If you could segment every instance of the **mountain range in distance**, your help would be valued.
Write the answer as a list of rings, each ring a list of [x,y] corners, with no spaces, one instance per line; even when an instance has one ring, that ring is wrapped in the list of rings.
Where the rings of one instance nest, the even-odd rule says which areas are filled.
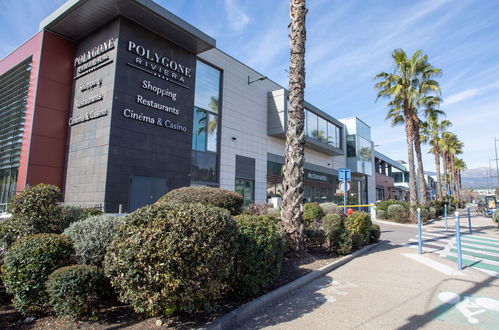
[[[461,177],[463,189],[476,189],[495,188],[499,187],[499,184],[497,180],[497,172],[495,167],[491,170],[487,167],[480,167],[478,168],[467,169],[461,172]],[[426,174],[434,176],[437,172],[425,172]]]

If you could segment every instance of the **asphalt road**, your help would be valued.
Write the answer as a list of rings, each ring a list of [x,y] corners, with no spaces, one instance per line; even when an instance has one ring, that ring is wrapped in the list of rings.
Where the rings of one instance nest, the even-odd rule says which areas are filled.
[[[417,227],[396,225],[381,223],[383,243],[375,249],[309,284],[292,292],[279,302],[264,308],[237,328],[246,329],[394,329],[468,329],[472,328],[499,329],[499,278],[495,277],[471,267],[467,267],[458,272],[455,260],[440,256],[444,247],[440,249],[430,248],[429,244],[439,240],[447,240],[445,246],[449,245],[450,237],[454,231],[454,221],[449,220],[449,233],[442,232],[444,225],[443,220],[437,221],[428,226],[424,226],[423,232],[428,236],[423,245],[429,248],[422,256],[418,254],[416,245],[410,240],[417,236]],[[490,219],[474,216],[473,220],[474,234],[473,240],[488,239],[486,247],[492,252],[499,242],[499,231]],[[467,230],[466,219],[462,219],[463,231]]]

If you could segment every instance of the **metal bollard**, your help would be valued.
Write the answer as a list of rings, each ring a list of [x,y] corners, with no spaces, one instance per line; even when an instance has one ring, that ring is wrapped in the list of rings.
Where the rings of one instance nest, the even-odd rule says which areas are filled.
[[[471,216],[470,215],[470,207],[468,206],[467,210],[468,220],[469,234],[472,234]]]
[[[445,221],[445,231],[449,230],[448,229],[448,221],[447,210],[447,206],[445,203],[444,207]]]
[[[119,204],[119,208],[118,213],[121,214],[123,213],[123,204]]]
[[[458,265],[458,270],[462,270],[462,257],[460,233],[460,227],[459,212],[455,212],[456,222],[456,245],[457,249]]]
[[[422,234],[421,217],[421,212],[420,208],[417,209],[418,227],[418,245],[419,253],[421,256],[422,252]]]

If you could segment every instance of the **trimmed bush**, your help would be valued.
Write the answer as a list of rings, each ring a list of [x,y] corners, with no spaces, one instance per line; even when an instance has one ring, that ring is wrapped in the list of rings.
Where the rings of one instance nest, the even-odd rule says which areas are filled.
[[[64,235],[52,234],[37,234],[22,238],[15,242],[6,254],[2,271],[2,278],[8,292],[12,294],[15,308],[22,314],[26,316],[41,314],[47,311],[48,305],[48,298],[45,289],[45,282],[49,274],[58,268],[71,264],[74,251],[70,241]]]
[[[324,216],[324,213],[322,209],[319,205],[318,203],[305,203],[304,205],[303,220],[304,218],[305,227],[310,226],[312,222],[316,222],[321,220]]]
[[[405,222],[409,220],[409,211],[406,209],[401,205],[397,204],[394,204],[389,206],[387,211],[387,215],[389,219],[394,220],[398,222]]]
[[[387,211],[377,209],[376,212],[376,214],[377,218],[382,219],[388,219]]]
[[[224,189],[207,187],[201,187],[198,186],[194,187],[185,187],[173,190],[169,192],[158,200],[158,204],[169,203],[199,203],[205,205],[213,205],[228,210],[233,215],[240,214],[243,201],[242,196],[236,192],[230,191]]]
[[[94,208],[82,208],[83,212],[83,214],[81,220],[83,220],[90,217],[99,215],[103,215],[104,213],[102,210]]]
[[[244,215],[240,215],[235,218],[238,229],[238,237],[237,242],[239,247],[236,254],[233,274],[231,280],[231,288],[234,293],[239,296],[247,296],[254,297],[259,295],[273,283],[280,273],[283,255],[285,251],[286,243],[284,234],[279,228],[275,219],[266,216]]]
[[[109,290],[108,284],[102,272],[96,266],[78,265],[69,266],[60,268],[49,275],[46,284],[46,291],[49,297],[49,301],[53,309],[57,316],[67,318],[72,320],[83,319],[97,320],[98,304],[106,297]]]
[[[5,255],[10,246],[17,240],[19,235],[16,225],[16,220],[12,217],[7,218],[0,222],[0,258]]]
[[[435,207],[430,207],[428,208],[429,212],[429,215],[430,219],[435,219],[437,216],[437,211]]]
[[[345,228],[343,220],[341,216],[337,214],[327,214],[323,219],[323,223],[327,244],[330,250],[338,254],[348,254],[352,249],[352,239],[350,234]]]
[[[118,225],[120,219],[118,217],[106,215],[96,215],[81,221],[76,222],[70,225],[64,232],[72,241],[75,249],[77,262],[81,264],[90,265],[101,267],[104,261],[105,254],[108,246],[111,242],[115,233],[116,233]]]
[[[370,233],[370,237],[369,242],[372,243],[378,242],[381,234],[381,230],[379,225],[375,224],[371,224]]]
[[[267,215],[270,217],[277,219],[277,220],[280,219],[280,209],[278,208],[269,208],[267,211]]]
[[[492,216],[493,221],[498,222],[499,224],[499,209],[497,210],[495,210]]]
[[[248,205],[248,207],[243,210],[243,214],[248,215],[254,215],[263,216],[268,214],[268,210],[273,206],[271,204],[259,203],[252,203]]]
[[[365,245],[369,243],[370,231],[371,225],[370,214],[365,212],[354,212],[344,220],[345,228],[352,236],[353,248],[360,248]]]
[[[394,205],[400,205],[404,207],[408,212],[410,208],[410,204],[407,202],[391,199],[389,200],[380,202],[376,204],[377,211],[378,210],[388,211],[389,206]]]
[[[234,257],[236,252],[237,225],[228,211],[217,207],[195,203],[187,204],[161,203],[142,208],[125,217],[120,223],[113,241],[108,247],[105,259],[105,272],[119,295],[120,300],[131,305],[135,311],[153,316],[173,313],[177,311],[190,313],[200,309],[211,309],[214,300],[220,297],[233,270]]]
[[[25,227],[24,230],[27,234],[42,233],[60,233],[66,228],[63,228],[64,224],[61,220],[62,212],[61,208],[59,204],[62,200],[63,196],[59,188],[53,185],[41,184],[37,184],[39,185],[27,187],[15,196],[9,204],[9,210],[21,225]]]
[[[336,214],[340,215],[343,214],[343,208],[333,203],[323,203],[319,204],[323,211],[325,215],[332,214]]]

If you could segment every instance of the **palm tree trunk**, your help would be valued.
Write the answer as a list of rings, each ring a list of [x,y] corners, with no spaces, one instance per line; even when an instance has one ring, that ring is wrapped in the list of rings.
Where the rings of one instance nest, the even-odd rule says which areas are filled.
[[[417,162],[418,179],[418,183],[420,195],[418,199],[420,203],[425,204],[428,202],[424,172],[422,160],[422,155],[421,151],[419,119],[416,112],[413,111],[413,117],[412,115],[413,124],[414,144],[414,148],[416,156]]]
[[[408,154],[409,179],[409,194],[410,202],[411,206],[415,206],[417,203],[416,185],[415,176],[414,163],[413,140],[413,130],[412,121],[408,115],[406,109],[405,114],[406,119],[405,124],[406,137]]]
[[[449,190],[448,185],[448,162],[447,153],[445,152],[442,153],[443,165],[444,184],[445,191],[446,197],[447,195],[447,191]]]
[[[440,158],[438,146],[438,142],[435,142],[433,146],[434,153],[435,159],[436,172],[437,182],[437,199],[441,201],[443,196],[442,195],[441,181],[440,168]]]
[[[290,247],[298,254],[303,253],[306,249],[304,233],[303,212],[303,185],[304,145],[305,141],[304,128],[304,101],[305,79],[305,45],[306,37],[305,20],[307,11],[304,0],[290,0],[290,60],[289,83],[289,99],[284,172],[283,187],[284,191],[281,209],[281,219],[283,227],[290,239]]]

